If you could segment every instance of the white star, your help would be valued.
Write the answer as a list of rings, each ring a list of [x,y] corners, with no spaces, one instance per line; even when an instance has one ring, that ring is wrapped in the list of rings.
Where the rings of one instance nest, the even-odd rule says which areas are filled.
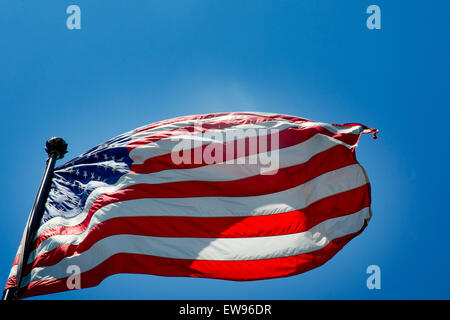
[[[93,171],[91,174],[91,179],[95,179],[95,174]]]
[[[108,160],[108,157],[106,153],[104,155],[104,159],[107,160]]]
[[[80,175],[79,169],[76,169],[75,175],[78,176]]]
[[[83,177],[86,178],[87,178],[88,174],[87,175],[87,171],[84,171],[83,173]]]

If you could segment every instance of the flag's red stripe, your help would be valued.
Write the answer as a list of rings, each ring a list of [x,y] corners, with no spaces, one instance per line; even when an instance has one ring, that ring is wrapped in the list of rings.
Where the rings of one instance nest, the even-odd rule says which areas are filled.
[[[16,284],[17,280],[17,276],[16,275],[9,277],[7,280],[4,290],[18,286]]]
[[[209,119],[222,116],[233,115],[249,115],[246,113],[213,113],[211,114],[193,115],[187,116],[183,116],[170,119],[157,122],[151,124],[142,128],[137,130],[136,133],[137,133],[149,130],[157,127],[174,123],[184,121],[202,120]]]
[[[218,113],[195,115],[185,116],[174,118],[153,123],[138,130],[135,133],[146,131],[157,127],[174,123],[184,121],[202,120],[214,118],[222,116],[244,115],[248,116],[269,117],[284,119],[290,121],[309,121],[309,120],[302,118],[292,116],[280,115],[264,116],[248,112],[233,112],[231,113]]]
[[[303,209],[284,213],[260,216],[236,217],[174,217],[170,216],[158,217],[126,217],[114,218],[100,223],[95,226],[80,244],[64,244],[52,250],[39,255],[32,264],[28,264],[24,272],[25,276],[33,268],[54,265],[63,259],[84,252],[90,248],[98,241],[107,237],[119,234],[129,234],[147,236],[196,238],[240,238],[274,236],[303,232],[328,219],[339,217],[357,212],[370,205],[370,185],[366,185],[322,199]]]
[[[158,184],[138,184],[127,187],[115,192],[104,194],[97,198],[92,205],[84,221],[74,227],[58,226],[47,230],[38,235],[31,248],[36,249],[43,240],[58,234],[76,234],[81,233],[87,228],[92,217],[96,211],[105,206],[117,202],[145,198],[172,198],[220,196],[225,197],[241,197],[254,196],[274,193],[294,187],[304,183],[327,172],[357,163],[353,152],[341,145],[339,145],[315,155],[308,162],[293,166],[279,169],[276,175],[258,175],[242,179],[230,181],[186,181]]]
[[[18,264],[19,262],[19,258],[20,256],[21,255],[17,254],[14,259],[13,264],[13,266]]]
[[[265,122],[274,121],[275,117],[258,116],[257,115],[253,116],[240,119],[218,120],[213,120],[206,122],[200,123],[197,125],[190,125],[177,128],[154,133],[143,137],[137,140],[131,141],[127,146],[127,150],[130,151],[137,147],[161,140],[161,139],[174,138],[180,135],[184,135],[188,133],[192,133],[192,134],[205,132],[209,130],[221,130],[235,126],[249,124],[255,124]]]
[[[250,150],[250,146],[254,145],[258,146],[261,139],[267,139],[267,142],[263,140],[264,144],[265,150],[256,149],[257,153],[264,152],[272,150],[272,139],[278,139],[278,145],[274,145],[279,149],[287,148],[306,141],[318,133],[329,136],[352,146],[358,142],[359,135],[351,134],[339,134],[333,133],[320,126],[306,128],[298,127],[288,128],[277,133],[270,133],[265,137],[260,136],[242,139],[221,143],[213,143],[195,148],[189,150],[190,156],[190,161],[184,161],[187,163],[176,164],[172,162],[173,155],[169,153],[164,155],[158,156],[148,159],[142,164],[132,164],[130,171],[136,173],[149,173],[172,169],[185,169],[194,168],[207,165],[203,156],[200,163],[194,163],[200,161],[194,161],[195,154],[199,154],[203,155],[206,148],[213,148],[222,149],[223,160],[226,161],[255,154],[254,150]],[[243,154],[236,154],[241,149],[240,144],[244,146]],[[183,152],[180,152],[179,156],[183,156]],[[227,150],[233,150],[236,152],[231,152]]]
[[[104,194],[95,200],[92,206],[92,210],[97,210],[106,205],[117,202],[122,201],[144,198],[176,198],[199,197],[245,197],[270,194],[291,188],[308,181],[324,173],[357,163],[353,153],[343,145],[338,145],[315,155],[307,162],[289,167],[279,169],[277,173],[273,175],[257,175],[237,180],[223,181],[181,181],[156,184],[137,184],[129,186],[115,192]]]
[[[290,276],[305,272],[320,266],[329,260],[351,240],[362,232],[366,226],[366,222],[360,231],[333,240],[324,248],[308,253],[293,256],[269,259],[237,261],[194,260],[166,258],[146,255],[120,253],[112,256],[94,268],[80,274],[81,288],[86,288],[96,286],[105,278],[112,275],[122,273],[147,274],[165,276],[197,277],[244,281],[275,278]],[[67,278],[61,279],[45,279],[34,281],[27,286],[22,298],[33,296],[58,292],[68,291]]]

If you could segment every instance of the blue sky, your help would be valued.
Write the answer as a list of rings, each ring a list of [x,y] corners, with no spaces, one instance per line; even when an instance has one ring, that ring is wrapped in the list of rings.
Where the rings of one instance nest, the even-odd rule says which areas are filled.
[[[194,0],[174,1],[43,1],[33,2],[0,0],[0,108],[1,114],[0,201],[0,279],[5,283],[45,166],[44,142],[52,136],[62,136],[70,145],[64,162],[115,136],[149,123],[182,115],[227,111],[250,110],[290,114],[319,121],[336,123],[357,122],[380,129],[378,141],[364,135],[356,152],[372,183],[373,217],[367,229],[322,267],[294,277],[242,283],[207,279],[173,278],[144,275],[115,275],[106,279],[98,287],[38,297],[37,299],[449,299],[450,280],[448,186],[449,175],[446,167],[449,157],[446,123],[450,106],[450,39],[449,2],[358,0],[233,1]],[[81,6],[82,30],[67,30],[65,9],[72,4]],[[381,8],[381,30],[368,30],[366,8],[375,3]],[[381,290],[368,290],[366,268],[373,263],[381,268]]]

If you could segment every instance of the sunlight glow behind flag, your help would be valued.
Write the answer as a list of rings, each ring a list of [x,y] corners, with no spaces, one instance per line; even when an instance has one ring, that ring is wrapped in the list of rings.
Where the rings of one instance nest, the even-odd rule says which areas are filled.
[[[180,117],[155,123],[118,136],[55,169],[54,176],[45,212],[33,243],[21,285],[25,296],[67,291],[68,267],[76,266],[80,269],[81,288],[96,286],[106,277],[119,273],[136,273],[169,276],[201,277],[234,280],[255,280],[295,275],[317,267],[329,260],[353,238],[363,231],[370,219],[370,185],[364,170],[355,159],[355,148],[361,134],[377,131],[360,124],[326,124],[292,116],[253,112],[234,112]],[[18,260],[16,256],[6,287],[15,287]]]

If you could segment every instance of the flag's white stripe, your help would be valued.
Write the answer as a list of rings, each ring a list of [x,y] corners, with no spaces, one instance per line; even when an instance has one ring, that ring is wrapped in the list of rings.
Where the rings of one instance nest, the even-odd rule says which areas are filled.
[[[16,256],[20,254],[21,253],[24,241],[23,240],[25,233],[26,229],[26,225],[22,236],[21,241],[19,245],[18,249],[16,253]],[[8,278],[8,279],[13,276],[16,276],[17,274],[18,265],[16,264],[15,266],[14,264],[10,271]]]
[[[215,142],[222,143],[235,140],[235,133],[242,133],[240,138],[244,138],[249,129],[255,129],[258,135],[269,134],[282,131],[289,128],[307,128],[320,126],[334,133],[345,133],[360,134],[364,129],[362,126],[342,127],[335,126],[323,123],[311,122],[293,123],[285,120],[283,121],[271,121],[254,124],[248,124],[238,125],[224,129],[210,129],[207,134],[201,133],[178,135],[168,138],[160,139],[158,141],[139,146],[130,151],[129,156],[133,160],[133,164],[142,164],[147,160],[156,157],[172,153],[175,147],[182,141],[182,145],[194,145],[192,141],[196,141],[195,146],[198,147]],[[211,133],[217,134],[212,140]],[[263,129],[267,132],[260,131]],[[190,140],[190,143],[185,142]]]
[[[262,112],[250,111],[239,111],[239,113],[252,114],[252,115],[263,116],[273,117],[274,116],[286,116],[295,118],[299,118],[297,116],[289,115],[283,115],[275,113]]]
[[[197,124],[205,123],[214,121],[222,121],[240,119],[245,119],[257,116],[274,116],[274,114],[267,114],[265,115],[253,113],[254,114],[238,115],[234,114],[230,115],[226,115],[218,116],[210,118],[194,120],[193,119],[183,120],[178,121],[167,124],[160,125],[156,127],[142,131],[138,131],[149,126],[145,126],[141,128],[136,129],[137,132],[131,136],[131,141],[135,141],[147,136],[164,131],[170,131]]]
[[[162,216],[216,217],[247,216],[270,215],[302,209],[319,200],[337,194],[365,185],[367,181],[360,165],[356,164],[326,173],[310,181],[296,187],[272,194],[248,197],[206,197],[175,199],[145,199],[129,200],[108,205],[98,210],[92,218],[86,230],[81,234],[55,235],[43,241],[29,256],[28,263],[32,262],[39,255],[52,250],[63,244],[80,244],[97,224],[110,219],[121,217]]]
[[[130,158],[133,160],[133,164],[141,164],[151,158],[172,153],[175,147],[182,141],[196,141],[195,147],[197,147],[216,142],[217,143],[223,143],[241,138],[241,139],[246,137],[242,135],[236,138],[236,134],[240,134],[244,130],[253,129],[257,130],[266,129],[270,135],[272,129],[273,131],[278,130],[278,132],[291,127],[298,127],[298,125],[284,121],[270,121],[254,124],[239,124],[223,129],[211,129],[206,132],[208,133],[201,132],[191,133],[187,132],[183,134],[176,135],[143,145],[137,147],[131,150],[129,154]],[[214,132],[215,136],[211,137]],[[261,135],[257,131],[257,135]]]
[[[98,188],[92,191],[86,202],[83,212],[74,217],[69,218],[61,217],[55,217],[42,224],[36,233],[37,235],[50,228],[57,226],[69,226],[76,225],[83,221],[94,201],[103,194],[113,192],[132,185],[142,183],[149,183],[154,184],[158,183],[184,181],[192,180],[201,181],[229,181],[248,177],[260,174],[261,167],[256,165],[240,164],[216,164],[190,169],[180,169],[168,170],[147,174],[137,174],[129,173],[124,175],[113,185]],[[307,161],[316,154],[339,144],[349,146],[340,141],[324,135],[317,134],[306,141],[288,148],[279,149],[279,168],[283,168],[303,163]]]
[[[307,231],[293,234],[276,236],[244,238],[176,238],[140,236],[123,234],[109,237],[96,242],[89,250],[78,255],[65,258],[55,265],[46,267],[34,268],[28,276],[24,278],[24,284],[38,280],[53,278],[64,278],[68,276],[66,272],[68,266],[77,265],[83,273],[92,269],[113,255],[119,253],[126,253],[148,255],[170,258],[200,260],[239,261],[276,258],[291,256],[312,252],[323,248],[333,240],[359,231],[363,226],[365,221],[370,219],[370,209],[367,207],[356,213],[324,221]]]

